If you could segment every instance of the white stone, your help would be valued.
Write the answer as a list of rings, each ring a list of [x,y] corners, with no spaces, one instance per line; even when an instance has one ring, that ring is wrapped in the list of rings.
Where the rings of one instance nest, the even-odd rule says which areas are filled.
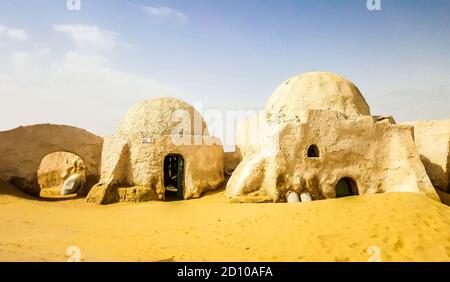
[[[307,192],[302,192],[300,196],[301,202],[307,202],[312,201],[312,199],[311,195]]]
[[[72,175],[66,179],[60,189],[60,194],[63,195],[74,194],[80,189],[84,182],[84,178],[83,175],[79,174],[74,174]]]
[[[300,200],[298,194],[296,192],[290,191],[292,192],[289,192],[286,198],[287,198],[287,202],[290,203],[296,203],[300,202]]]

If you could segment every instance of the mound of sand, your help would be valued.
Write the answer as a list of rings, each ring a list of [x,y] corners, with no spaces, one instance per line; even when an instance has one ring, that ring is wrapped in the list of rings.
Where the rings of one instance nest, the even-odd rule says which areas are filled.
[[[79,246],[82,261],[329,261],[366,261],[373,256],[374,247],[378,249],[382,261],[450,261],[450,208],[419,194],[403,193],[391,193],[352,197],[295,204],[229,204],[221,192],[205,196],[200,199],[176,202],[150,202],[135,204],[122,203],[106,206],[89,206],[83,198],[58,202],[46,202],[27,199],[7,184],[0,183],[0,261],[67,261],[66,251],[69,246]]]

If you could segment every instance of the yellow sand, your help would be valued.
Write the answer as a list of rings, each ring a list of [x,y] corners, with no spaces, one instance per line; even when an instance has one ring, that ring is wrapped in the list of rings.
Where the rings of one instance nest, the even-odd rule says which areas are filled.
[[[83,198],[56,202],[48,202],[26,199],[7,184],[0,183],[0,261],[67,261],[66,250],[69,246],[78,246],[81,250],[81,261],[367,261],[371,256],[366,249],[373,246],[380,248],[382,261],[450,261],[450,208],[442,204],[417,194],[405,193],[389,193],[297,204],[228,204],[220,192],[195,200],[176,202],[150,202],[135,204],[122,203],[105,206],[89,206]]]

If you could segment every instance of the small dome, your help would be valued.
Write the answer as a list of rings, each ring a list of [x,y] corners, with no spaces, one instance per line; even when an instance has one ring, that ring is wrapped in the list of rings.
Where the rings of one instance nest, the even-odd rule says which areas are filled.
[[[207,126],[199,112],[190,105],[178,99],[170,97],[161,97],[144,101],[139,103],[129,110],[119,124],[117,132],[120,135],[129,135],[141,137],[147,137],[153,135],[169,135],[175,133],[180,134],[182,130],[184,134],[193,135],[208,135]]]
[[[290,121],[305,118],[308,110],[319,109],[330,110],[340,112],[351,118],[358,117],[364,115],[370,115],[370,109],[364,98],[356,86],[350,81],[344,78],[329,72],[311,72],[298,75],[291,78],[284,82],[277,88],[269,99],[265,109],[267,113],[272,120],[285,121]]]

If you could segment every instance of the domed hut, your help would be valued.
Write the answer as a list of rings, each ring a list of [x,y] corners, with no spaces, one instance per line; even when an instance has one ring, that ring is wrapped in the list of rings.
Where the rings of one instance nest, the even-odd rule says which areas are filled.
[[[238,124],[236,135],[237,150],[243,159],[236,168],[227,184],[226,193],[233,201],[244,202],[259,202],[264,201],[285,202],[287,196],[296,192],[300,199],[324,199],[371,193],[394,192],[414,192],[424,194],[434,199],[439,199],[422,164],[413,141],[413,127],[406,125],[397,125],[392,117],[371,116],[369,106],[356,86],[349,80],[328,72],[312,72],[298,75],[289,79],[281,84],[269,99],[263,113],[251,117]]]
[[[132,108],[119,123],[116,134],[104,138],[100,182],[91,189],[87,201],[102,204],[120,201],[128,201],[135,202],[152,200],[187,199],[198,197],[206,191],[218,188],[224,179],[223,172],[223,148],[219,139],[208,135],[208,130],[206,124],[200,114],[190,105],[176,98],[162,97],[141,102]]]
[[[306,120],[309,110],[325,110],[338,112],[342,113],[351,118],[356,118],[370,114],[370,110],[368,105],[359,90],[353,83],[346,79],[331,73],[325,72],[313,72],[295,76],[282,83],[274,92],[268,101],[265,109],[269,118],[279,121],[295,121]]]

